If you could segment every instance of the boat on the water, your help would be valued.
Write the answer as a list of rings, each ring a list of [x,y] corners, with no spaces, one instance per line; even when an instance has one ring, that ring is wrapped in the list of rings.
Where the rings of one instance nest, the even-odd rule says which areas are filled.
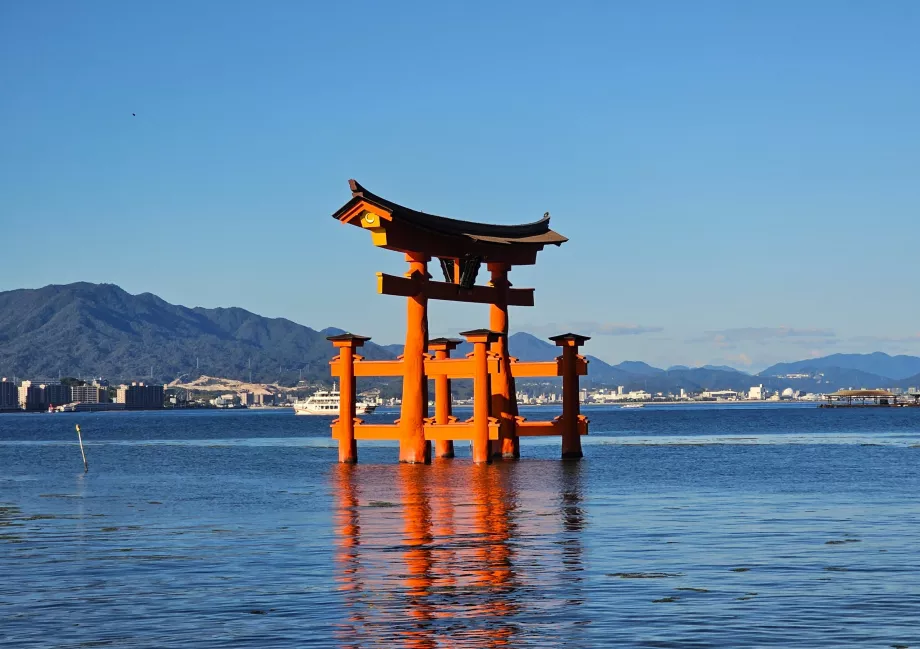
[[[318,390],[311,396],[304,400],[295,401],[293,405],[295,415],[316,415],[337,416],[339,412],[340,394],[334,383],[332,390]],[[362,399],[356,403],[356,415],[371,414],[376,410],[377,404]]]
[[[628,403],[630,404],[625,404],[621,406],[619,406],[623,409],[627,409],[640,408],[644,407],[645,403]]]

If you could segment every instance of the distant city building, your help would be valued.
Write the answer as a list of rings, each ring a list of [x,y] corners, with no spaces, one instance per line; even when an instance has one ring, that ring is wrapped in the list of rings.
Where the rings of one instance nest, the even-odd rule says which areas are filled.
[[[700,394],[700,400],[735,400],[738,396],[738,392],[731,390],[719,390],[717,391],[705,391]]]
[[[18,389],[18,402],[21,409],[32,411],[42,409],[43,403],[43,392],[39,385],[33,385],[31,381],[26,380],[22,382]]]
[[[126,409],[159,409],[163,407],[164,403],[164,385],[145,385],[143,382],[139,383],[135,382],[130,385],[123,385],[118,388],[116,394],[116,403],[124,404]]]
[[[795,392],[791,387],[787,387],[782,391],[781,396],[782,399],[793,399],[795,396]]]
[[[238,395],[240,405],[247,406],[247,407],[255,405],[255,393],[248,391],[241,391]]]
[[[618,394],[624,399],[629,400],[644,401],[652,399],[652,394],[644,390],[639,390],[637,391],[631,391],[624,394],[621,392]]]
[[[19,392],[17,387],[14,382],[10,381],[4,376],[0,382],[0,410],[17,410],[20,408],[19,401]]]
[[[757,386],[752,386],[749,390],[748,395],[748,399],[755,400],[761,400],[765,399],[764,386],[761,384]]]
[[[227,393],[210,400],[210,404],[218,408],[238,408],[241,404],[241,400],[240,395],[229,393]]]
[[[71,398],[70,386],[63,385],[59,383],[47,383],[37,384],[32,381],[27,380],[22,382],[18,390],[18,401],[21,409],[32,411],[42,410],[52,406],[62,405],[70,402]]]
[[[89,403],[93,404],[104,403],[109,402],[107,390],[97,385],[85,385],[83,386],[73,386],[71,390],[73,402],[82,403]]]
[[[51,406],[57,406],[66,404],[71,402],[71,387],[58,383],[48,383],[42,385],[44,404]]]

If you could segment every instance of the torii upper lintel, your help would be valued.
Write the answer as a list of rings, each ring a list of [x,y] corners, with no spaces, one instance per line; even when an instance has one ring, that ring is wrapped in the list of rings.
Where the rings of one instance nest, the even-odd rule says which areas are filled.
[[[374,245],[405,253],[419,253],[443,259],[455,259],[476,258],[485,263],[505,263],[511,265],[527,265],[535,263],[537,254],[547,244],[560,245],[568,239],[549,228],[550,217],[548,213],[536,222],[514,225],[490,224],[455,219],[413,210],[373,194],[354,180],[349,180],[352,198],[332,215],[337,220],[364,228],[371,232]]]

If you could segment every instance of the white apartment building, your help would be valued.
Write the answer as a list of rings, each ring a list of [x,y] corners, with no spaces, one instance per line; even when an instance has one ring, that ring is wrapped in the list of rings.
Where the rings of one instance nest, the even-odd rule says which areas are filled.
[[[764,388],[762,384],[756,386],[752,386],[749,390],[748,395],[748,399],[753,400],[761,400],[765,399],[765,393]]]

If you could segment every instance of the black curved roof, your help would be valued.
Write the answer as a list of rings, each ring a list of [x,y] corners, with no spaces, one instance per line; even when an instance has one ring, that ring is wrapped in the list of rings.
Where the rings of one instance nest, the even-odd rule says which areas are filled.
[[[374,194],[353,179],[349,181],[353,198],[333,215],[337,219],[359,201],[365,201],[389,212],[393,218],[433,232],[446,235],[463,236],[486,242],[500,243],[561,244],[568,239],[549,228],[550,217],[548,212],[540,220],[530,223],[514,225],[488,224],[461,220],[425,213],[405,207]]]

